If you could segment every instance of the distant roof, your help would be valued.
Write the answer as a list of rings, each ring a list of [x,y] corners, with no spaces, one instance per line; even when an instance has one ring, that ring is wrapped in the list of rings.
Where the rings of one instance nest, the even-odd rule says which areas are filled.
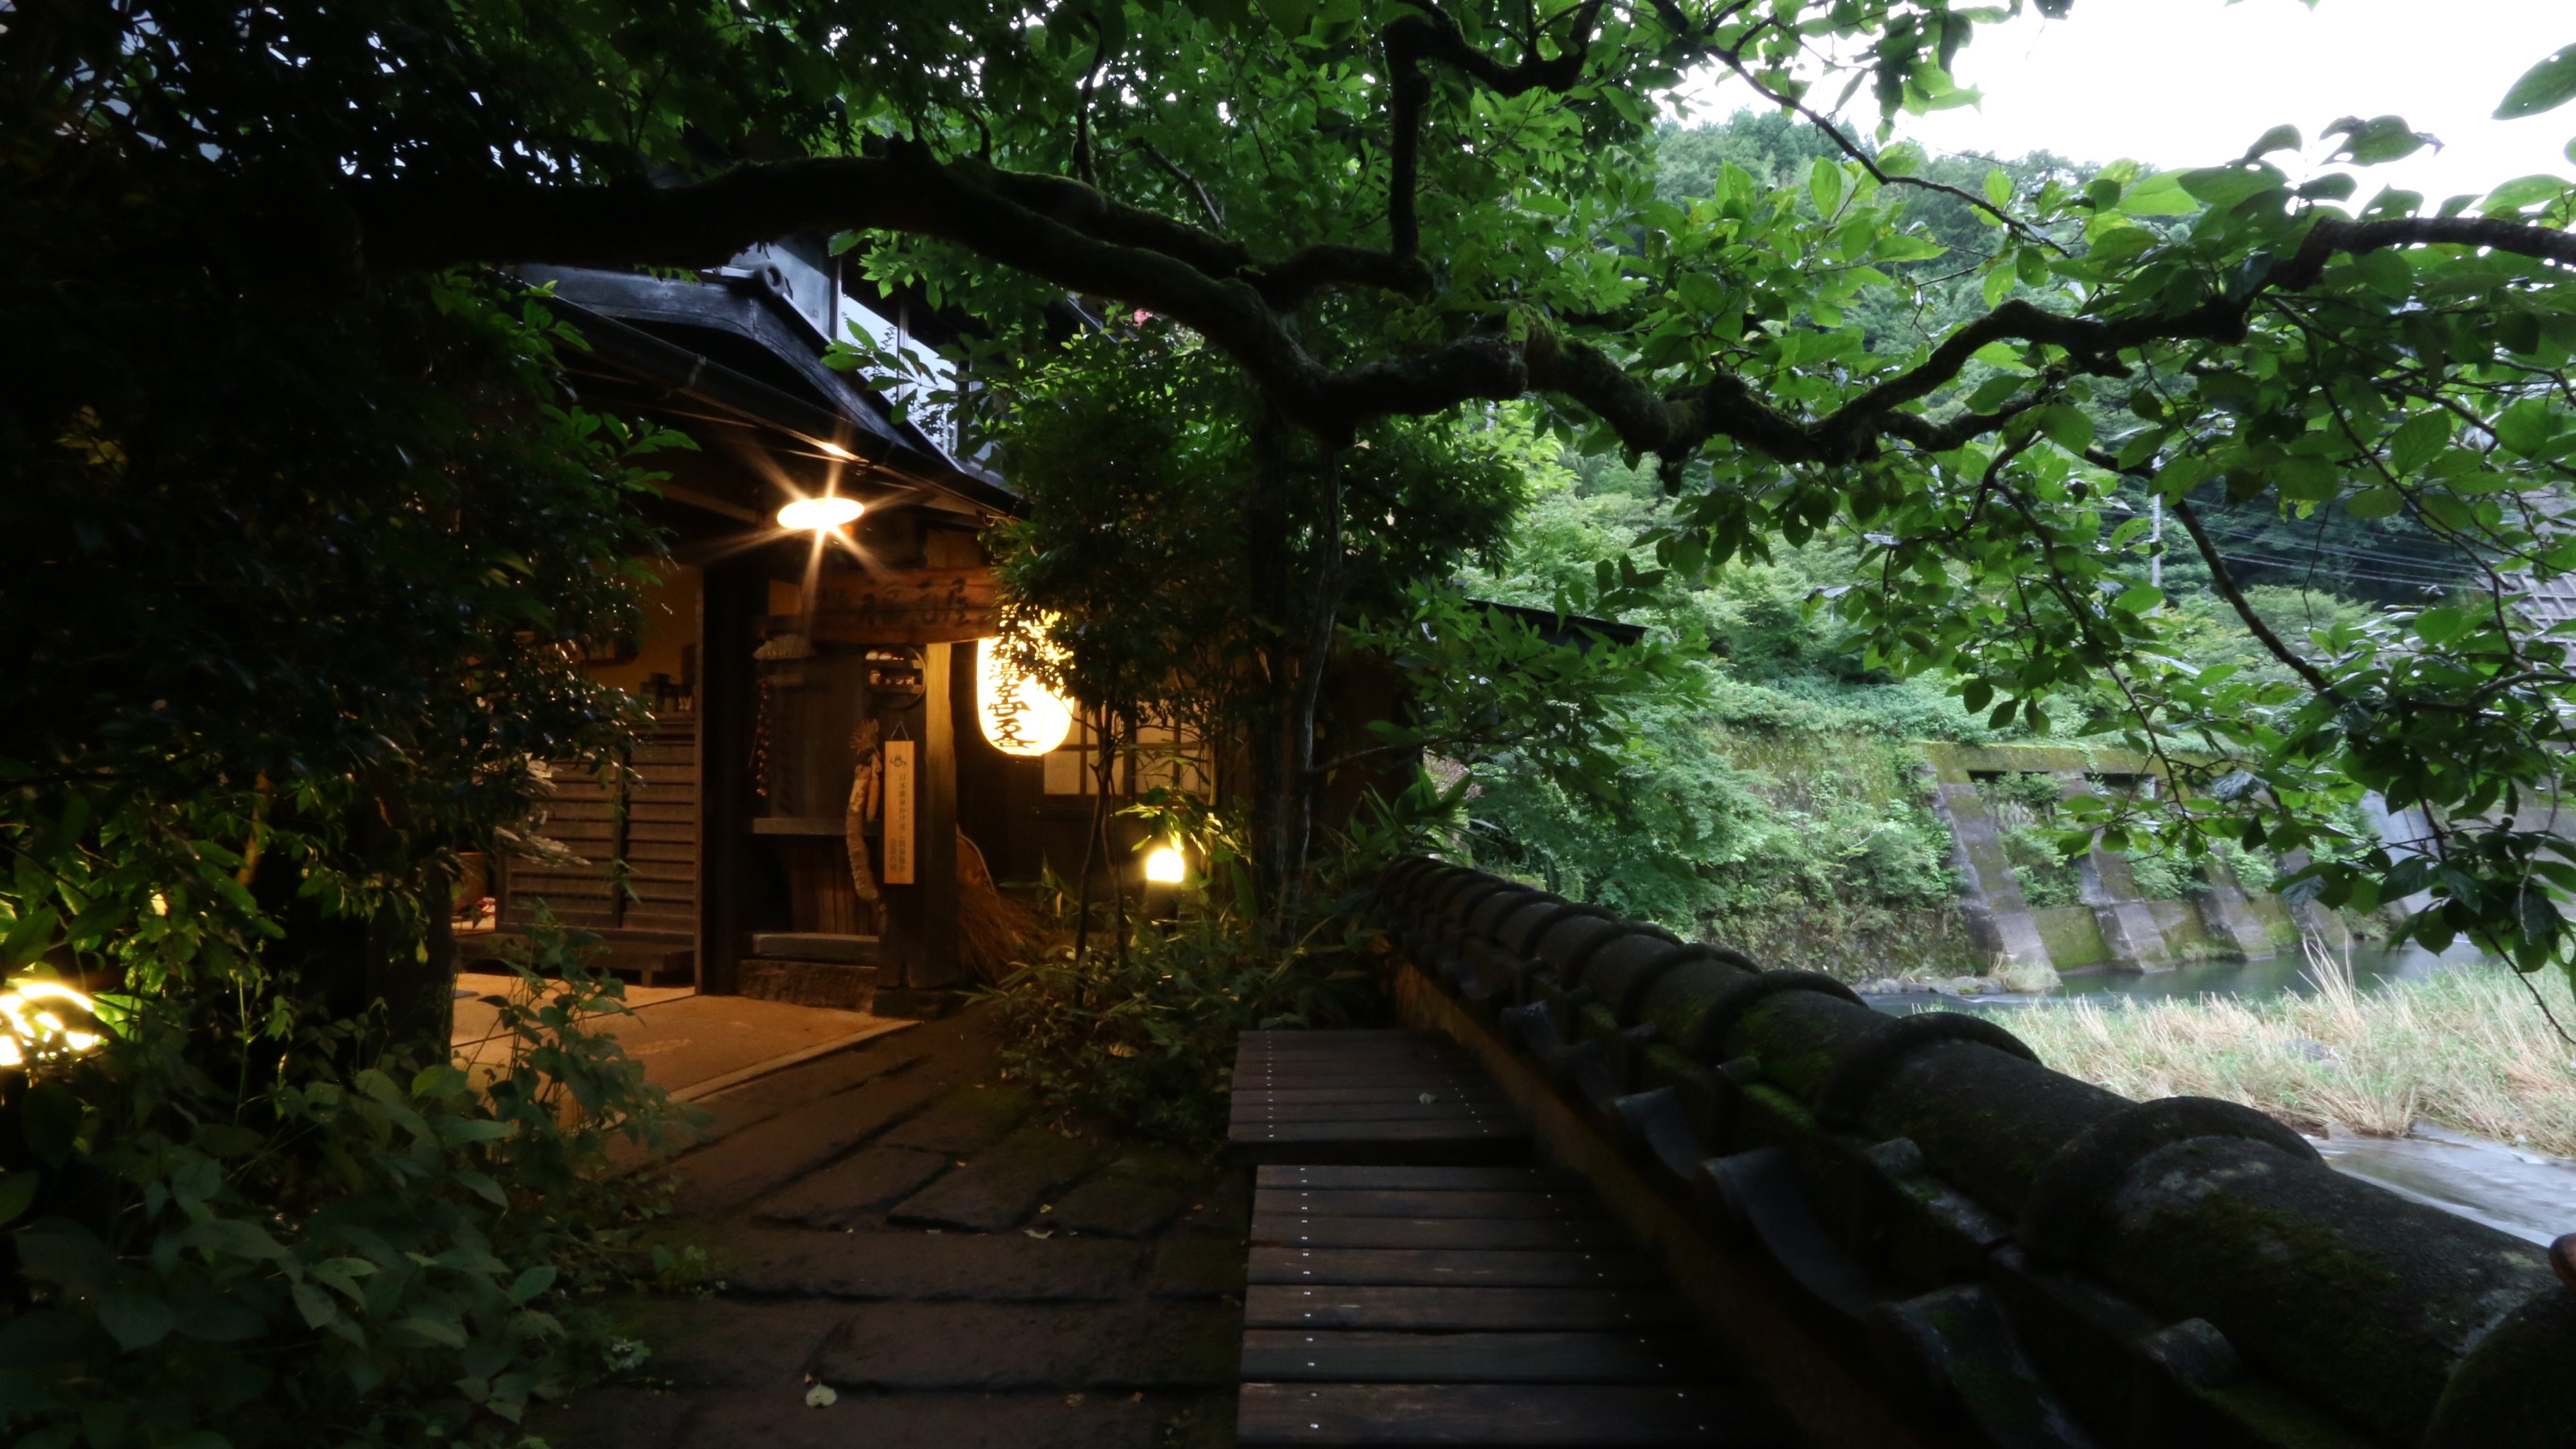
[[[2516,606],[2523,615],[2542,629],[2576,618],[2576,575],[2565,575],[2543,582],[2524,574],[2515,578],[2525,591]]]
[[[854,385],[822,362],[822,342],[808,321],[757,277],[722,276],[714,280],[674,279],[607,270],[529,266],[519,271],[528,281],[553,284],[553,306],[579,329],[590,350],[566,354],[575,371],[596,372],[601,365],[667,393],[687,396],[732,416],[785,433],[825,457],[853,457],[903,476],[970,510],[1007,514],[1021,512],[1022,501],[998,476],[949,457],[915,426],[897,416],[882,395]]]
[[[1551,644],[1587,644],[1598,638],[1626,647],[1642,643],[1648,632],[1644,626],[1576,614],[1560,614],[1553,610],[1470,599],[1471,603],[1489,612],[1509,615],[1527,624]]]

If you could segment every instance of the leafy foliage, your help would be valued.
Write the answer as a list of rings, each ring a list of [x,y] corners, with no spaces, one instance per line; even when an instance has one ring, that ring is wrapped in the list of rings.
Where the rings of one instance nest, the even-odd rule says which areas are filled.
[[[38,7],[12,21],[9,125],[13,214],[138,257],[213,257],[209,296],[246,296],[277,236],[320,236],[392,291],[448,267],[535,256],[566,263],[703,265],[790,230],[839,230],[863,274],[916,286],[998,346],[1041,352],[1065,336],[1067,292],[1175,324],[1237,369],[1278,427],[1341,451],[1379,421],[1534,396],[1561,439],[1644,458],[1678,494],[1656,561],[1685,577],[1847,528],[1872,541],[1841,612],[1868,636],[1870,668],[1955,672],[1972,711],[2045,733],[2055,712],[2116,711],[2193,786],[2154,812],[2105,815],[2109,831],[2326,852],[2316,878],[2330,900],[2360,907],[2429,887],[2428,945],[2468,932],[2531,968],[2576,960],[2564,840],[2512,822],[2553,788],[2576,688],[2564,642],[2515,612],[2519,596],[2576,568],[2550,499],[2567,484],[2572,186],[2545,174],[2443,202],[2367,186],[2365,171],[2427,143],[2401,116],[2345,117],[2314,141],[2277,126],[2236,156],[1988,169],[1975,182],[1890,138],[1892,117],[1975,102],[1949,75],[1957,51],[2019,4],[1965,11],[1934,0],[1410,5],[1402,0],[1058,4],[1050,0],[761,0],[549,8],[367,0],[183,20],[126,7]],[[2233,608],[2232,579],[2192,500],[2209,487],[2272,515],[2412,519],[2444,543],[2480,601],[2438,601],[2297,647],[2241,618],[2291,681],[2171,669],[2141,502],[2163,497]],[[1689,72],[1705,67],[1815,125],[1855,102],[1880,122],[1874,145],[1840,125],[1761,172],[1722,158],[1702,192],[1658,194],[1653,115]],[[2340,846],[2339,813],[2366,790],[2445,822],[2430,861]],[[14,448],[89,438],[72,393],[40,391]],[[2501,97],[2507,115],[2557,114],[2566,57],[2549,56]],[[133,194],[166,200],[165,222],[132,226],[118,209]],[[1975,305],[1933,291],[1952,273],[1976,277]],[[76,357],[46,355],[31,375],[83,376]],[[85,326],[36,335],[139,337],[150,329]]]
[[[104,1049],[12,1086],[1,1198],[16,1224],[7,1235],[20,1270],[0,1330],[0,1396],[22,1445],[496,1444],[517,1442],[528,1409],[606,1367],[605,1325],[571,1296],[610,1279],[685,1267],[665,1254],[657,1266],[637,1235],[649,1212],[604,1178],[613,1141],[658,1145],[682,1119],[594,1020],[621,1007],[617,979],[585,970],[575,941],[543,935],[510,996],[494,998],[504,1059],[474,1073],[387,1047],[383,1022],[242,1016],[256,1001],[208,982],[112,1002],[115,1032]]]
[[[1371,1024],[1383,1015],[1384,1002],[1373,977],[1372,931],[1359,913],[1373,869],[1389,860],[1395,836],[1336,857],[1330,875],[1299,896],[1311,904],[1283,948],[1272,925],[1236,903],[1256,900],[1241,820],[1177,799],[1148,804],[1187,817],[1182,825],[1165,816],[1158,837],[1189,838],[1202,854],[1206,871],[1177,890],[1164,917],[1143,927],[1121,950],[1077,952],[1070,941],[1075,895],[1061,881],[1048,881],[1055,927],[1024,966],[988,992],[1007,1029],[1004,1069],[1066,1109],[1101,1114],[1140,1134],[1211,1152],[1226,1140],[1229,1082],[1241,1031]]]

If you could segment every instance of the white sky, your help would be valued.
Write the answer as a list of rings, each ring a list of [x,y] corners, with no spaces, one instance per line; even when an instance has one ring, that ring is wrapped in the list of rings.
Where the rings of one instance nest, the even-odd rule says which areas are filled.
[[[1956,62],[1955,79],[1984,91],[1982,107],[1898,119],[1898,131],[1937,151],[2016,155],[2044,148],[2083,162],[2132,158],[2170,169],[2231,160],[2274,124],[2297,125],[2308,144],[2304,157],[2273,156],[2296,176],[2323,167],[2322,129],[2340,117],[2397,114],[2446,143],[2398,162],[2357,170],[2357,203],[2385,184],[2422,192],[2433,202],[2530,174],[2576,175],[2564,151],[2576,131],[2576,103],[2516,122],[2489,118],[2505,92],[2528,67],[2576,39],[2576,3],[2566,0],[2321,0],[2312,8],[2292,0],[2076,0],[2067,19],[2048,22],[2032,12],[2004,25],[1982,26]],[[1755,100],[1732,79],[1698,95],[1697,115],[1724,114]],[[1866,133],[1878,118],[1864,91],[1845,116]]]

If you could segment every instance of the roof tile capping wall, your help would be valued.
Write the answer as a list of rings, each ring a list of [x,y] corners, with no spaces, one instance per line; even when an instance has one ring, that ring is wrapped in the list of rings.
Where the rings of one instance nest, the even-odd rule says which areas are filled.
[[[2298,1134],[2245,1107],[2197,1097],[2136,1103],[2048,1069],[2000,1024],[1960,1014],[1888,1017],[1825,976],[1781,971],[1471,869],[1415,857],[1382,878],[1376,908],[1391,944],[1692,1215],[1710,1239],[1771,1261],[1779,1281],[1948,1437],[1996,1445],[2576,1446],[2576,1284],[2561,1286],[2541,1248],[2331,1171]]]

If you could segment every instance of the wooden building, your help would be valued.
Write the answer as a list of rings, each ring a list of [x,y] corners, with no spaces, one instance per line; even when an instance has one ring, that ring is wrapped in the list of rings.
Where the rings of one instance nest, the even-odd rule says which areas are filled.
[[[888,401],[823,364],[826,344],[855,322],[889,346],[928,352],[899,304],[860,304],[837,285],[837,263],[817,244],[760,248],[693,280],[584,269],[530,269],[589,346],[566,356],[589,406],[672,422],[700,445],[655,458],[670,477],[650,512],[671,535],[671,560],[648,597],[640,636],[588,668],[651,702],[656,715],[615,786],[570,763],[558,767],[539,847],[495,866],[496,929],[481,948],[523,930],[542,912],[602,937],[611,964],[653,980],[898,1013],[932,1009],[969,975],[958,951],[959,859],[1006,883],[1077,863],[1093,805],[1080,732],[1053,756],[1019,758],[996,750],[975,725],[976,642],[995,633],[994,584],[980,536],[1020,506],[1001,479],[955,455],[955,437],[936,414],[905,421]],[[829,494],[865,505],[841,544],[779,525],[781,506]],[[847,843],[854,806],[867,849],[855,879]]]
[[[886,347],[934,357],[903,304],[854,299],[822,245],[793,242],[757,249],[693,279],[585,269],[528,268],[588,345],[564,354],[588,406],[675,424],[699,447],[655,456],[668,478],[649,510],[672,544],[637,637],[587,668],[650,702],[656,719],[618,771],[559,764],[539,840],[492,869],[496,929],[459,938],[469,954],[487,952],[545,915],[600,936],[610,964],[652,981],[898,1014],[934,1011],[972,975],[959,950],[960,898],[1003,884],[1116,873],[1141,886],[1146,825],[1115,807],[1160,784],[1215,798],[1242,794],[1243,749],[1149,726],[1121,748],[1111,784],[1109,849],[1085,852],[1099,802],[1096,743],[1079,721],[1049,754],[1004,753],[977,724],[978,643],[997,634],[997,593],[983,538],[1022,507],[1006,482],[961,453],[954,429],[934,410],[902,410],[824,364],[828,343],[858,326]],[[1344,660],[1324,713],[1354,726],[1402,707],[1392,669]],[[1319,820],[1347,819],[1369,787],[1410,779],[1410,763],[1337,773],[1319,799]],[[833,540],[780,522],[783,506],[827,496],[857,501],[865,510]]]

